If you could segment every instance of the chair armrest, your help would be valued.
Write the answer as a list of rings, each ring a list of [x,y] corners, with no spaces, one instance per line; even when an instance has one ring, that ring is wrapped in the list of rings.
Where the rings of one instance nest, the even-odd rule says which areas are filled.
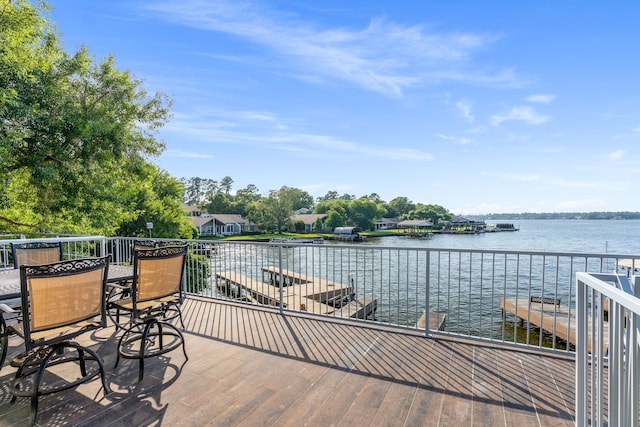
[[[8,305],[6,304],[0,304],[0,310],[2,313],[2,317],[4,318],[5,322],[14,320],[18,318],[20,314],[20,311],[16,310],[15,310]]]
[[[108,283],[107,286],[107,288],[111,288],[117,290],[129,290],[131,289],[131,285],[125,285],[118,283]]]

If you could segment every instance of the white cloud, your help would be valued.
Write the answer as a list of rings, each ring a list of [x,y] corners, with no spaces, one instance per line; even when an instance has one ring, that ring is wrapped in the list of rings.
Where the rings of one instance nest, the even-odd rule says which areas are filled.
[[[433,161],[434,155],[428,152],[406,147],[380,148],[328,135],[309,133],[291,130],[289,126],[281,124],[284,120],[270,113],[264,112],[229,111],[217,112],[212,110],[193,114],[179,114],[164,128],[169,131],[207,143],[248,145],[280,151],[295,152],[306,156],[324,158],[339,155],[336,153],[351,153],[359,157],[363,156],[408,161]],[[189,152],[174,152],[169,154],[175,157],[189,157]]]
[[[612,160],[619,160],[623,159],[625,155],[625,151],[623,150],[617,150],[610,153],[609,153],[608,157]]]
[[[467,121],[467,122],[472,123],[474,122],[475,118],[472,112],[472,105],[470,101],[466,100],[461,100],[456,103],[456,107],[458,108],[462,115]]]
[[[439,138],[446,141],[450,141],[455,143],[464,145],[468,144],[472,141],[471,140],[467,138],[461,138],[449,136],[442,134],[438,134]]]
[[[522,107],[514,107],[507,111],[493,115],[491,121],[494,126],[497,126],[506,121],[521,121],[533,125],[538,125],[546,123],[551,119],[548,116],[540,115],[532,108],[527,106]]]
[[[276,56],[277,61],[270,61],[269,67],[281,66],[287,74],[299,75],[307,81],[340,80],[393,97],[401,97],[406,89],[435,79],[460,80],[467,82],[496,85],[515,85],[517,81],[511,69],[482,72],[468,72],[467,62],[474,52],[493,42],[497,36],[477,33],[447,32],[435,32],[422,25],[409,26],[395,23],[383,18],[373,18],[365,28],[323,28],[316,24],[303,21],[299,18],[249,1],[223,1],[207,2],[194,0],[181,2],[167,1],[158,1],[144,4],[145,13],[154,12],[164,19],[184,25],[231,35],[265,47],[268,52]]]
[[[555,95],[551,94],[532,94],[526,98],[526,101],[533,103],[539,103],[548,104],[554,100],[555,99]]]

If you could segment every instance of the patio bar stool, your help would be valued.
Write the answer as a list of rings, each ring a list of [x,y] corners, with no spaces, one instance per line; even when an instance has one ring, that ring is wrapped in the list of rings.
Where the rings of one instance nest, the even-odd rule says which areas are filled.
[[[12,243],[11,247],[14,264],[14,268],[19,268],[22,264],[33,265],[51,263],[63,260],[62,242],[26,242],[24,243]]]
[[[179,321],[182,328],[184,328],[180,306],[183,300],[183,274],[187,251],[187,244],[171,246],[163,246],[145,249],[139,248],[135,250],[133,260],[134,272],[130,295],[120,300],[111,301],[110,310],[130,312],[130,321],[118,343],[117,359],[114,367],[118,366],[120,358],[139,360],[139,381],[143,379],[145,359],[161,355],[182,346],[184,356],[188,361],[183,334],[171,321]]]
[[[24,338],[26,354],[15,375],[15,379],[9,389],[12,395],[11,404],[19,397],[30,397],[31,405],[32,425],[36,421],[39,397],[73,388],[100,375],[105,394],[111,393],[105,378],[105,368],[101,358],[92,348],[78,343],[74,339],[86,333],[106,326],[106,310],[105,299],[106,285],[110,255],[102,257],[77,259],[38,265],[24,265],[20,266],[22,314],[22,321],[8,327],[9,331]],[[57,381],[47,384],[46,372],[48,367],[65,363],[79,363],[80,376],[69,380]]]

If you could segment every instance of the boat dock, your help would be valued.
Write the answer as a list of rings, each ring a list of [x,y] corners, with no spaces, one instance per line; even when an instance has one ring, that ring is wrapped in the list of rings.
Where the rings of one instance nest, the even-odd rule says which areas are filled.
[[[284,269],[279,269],[276,267],[272,267],[268,266],[262,268],[263,276],[264,281],[275,286],[279,285],[281,274],[282,276],[283,286],[288,286],[296,284],[304,284],[313,282],[307,276],[296,272]]]
[[[263,273],[267,280],[262,281],[231,271],[216,273],[219,286],[226,294],[230,286],[235,286],[247,292],[251,301],[269,305],[278,305],[280,300],[280,292],[282,292],[282,300],[285,308],[321,314],[331,314],[338,317],[367,318],[375,313],[377,306],[377,299],[369,297],[363,297],[353,298],[353,290],[351,286],[335,283],[324,279],[309,277],[296,272],[285,270],[280,271],[274,267],[264,267]],[[281,288],[277,286],[282,275],[285,285]]]
[[[640,259],[618,259],[617,262],[618,267],[624,269],[628,278],[640,271]]]
[[[429,312],[429,329],[443,331],[445,327],[446,317],[445,313],[441,313]],[[426,329],[426,314],[425,311],[417,322],[415,326],[420,329]]]
[[[503,317],[506,311],[514,315],[523,322],[527,322],[532,325],[570,343],[576,345],[577,341],[576,337],[577,333],[577,322],[575,310],[569,308],[560,304],[560,300],[543,298],[533,296],[529,298],[500,298],[500,307],[503,311]],[[609,330],[608,323],[604,321],[603,326],[603,342],[608,342],[608,334]],[[588,337],[588,348],[591,348],[591,330],[589,330]],[[592,325],[591,320],[587,324]]]

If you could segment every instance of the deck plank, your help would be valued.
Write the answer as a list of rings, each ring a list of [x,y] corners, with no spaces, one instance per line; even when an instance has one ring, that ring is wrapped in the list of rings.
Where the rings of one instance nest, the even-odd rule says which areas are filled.
[[[136,362],[127,360],[114,369],[116,332],[113,327],[98,331],[93,347],[104,357],[113,393],[104,397],[98,380],[41,399],[38,425],[75,426],[175,425],[248,426],[258,425],[277,426],[371,425],[375,426],[516,425],[520,426],[572,425],[575,363],[568,357],[554,356],[440,335],[425,339],[420,331],[401,330],[349,320],[323,319],[302,313],[280,315],[276,309],[188,297],[184,305],[188,362],[180,350],[147,361],[144,380],[138,383]],[[29,401],[23,398],[11,406],[6,386],[15,371],[7,362],[0,372],[0,425],[25,425],[29,417]],[[10,352],[15,355],[24,348],[18,338],[10,337]],[[60,370],[59,376],[68,376],[70,367]]]

